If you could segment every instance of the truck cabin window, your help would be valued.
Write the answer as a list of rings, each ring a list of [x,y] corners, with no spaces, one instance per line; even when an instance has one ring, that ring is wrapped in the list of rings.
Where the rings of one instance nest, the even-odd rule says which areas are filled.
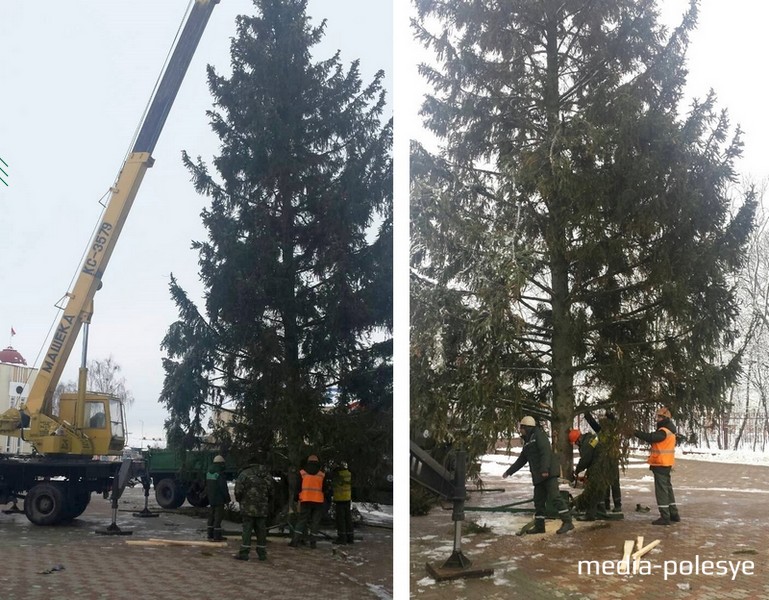
[[[89,428],[105,428],[107,424],[106,421],[106,416],[104,410],[104,404],[101,402],[86,402],[85,407],[85,421],[88,425]]]

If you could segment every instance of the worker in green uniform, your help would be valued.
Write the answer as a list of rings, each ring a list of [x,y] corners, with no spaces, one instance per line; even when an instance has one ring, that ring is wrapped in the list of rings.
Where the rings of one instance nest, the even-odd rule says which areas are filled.
[[[604,452],[609,479],[604,498],[604,505],[607,513],[611,506],[611,498],[613,497],[614,508],[612,512],[621,513],[622,509],[619,458],[619,446],[616,415],[611,410],[607,410],[599,422],[588,410],[584,416],[596,435],[603,433],[601,439],[604,446]]]
[[[206,492],[209,503],[209,513],[207,527],[207,537],[209,541],[221,541],[224,539],[222,535],[222,522],[224,514],[224,506],[231,501],[226,478],[224,473],[225,465],[225,460],[223,456],[216,455],[206,475]]]
[[[531,534],[545,533],[546,504],[549,500],[557,510],[562,522],[561,527],[556,531],[559,535],[574,529],[570,510],[565,501],[560,495],[558,485],[558,477],[560,470],[558,457],[552,450],[551,445],[546,433],[537,424],[533,417],[525,416],[520,423],[520,432],[524,442],[519,458],[503,473],[503,479],[515,473],[528,462],[534,487],[535,526],[525,532]]]
[[[333,543],[338,544],[350,544],[354,543],[354,538],[353,523],[351,509],[352,487],[352,476],[345,462],[342,462],[339,467],[334,473],[332,483],[332,490],[336,519],[337,537]]]
[[[572,429],[569,433],[568,440],[579,448],[580,458],[574,472],[575,480],[582,471],[586,471],[587,476],[584,490],[577,500],[578,508],[584,509],[584,516],[577,516],[576,519],[582,521],[592,521],[596,520],[600,505],[601,513],[605,512],[604,500],[605,492],[609,480],[608,463],[603,456],[604,449],[597,435],[590,433],[582,433],[576,429]]]
[[[242,539],[240,551],[233,557],[238,560],[249,560],[252,532],[256,531],[256,550],[259,561],[264,561],[267,557],[266,547],[267,525],[270,504],[273,498],[274,480],[264,465],[258,462],[258,458],[254,457],[249,465],[239,473],[235,483],[235,499],[239,502],[243,525],[242,530]]]

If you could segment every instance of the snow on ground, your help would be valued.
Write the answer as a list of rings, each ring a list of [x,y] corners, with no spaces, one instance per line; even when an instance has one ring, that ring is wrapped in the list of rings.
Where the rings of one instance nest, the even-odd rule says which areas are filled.
[[[360,513],[362,522],[366,525],[376,526],[389,528],[393,528],[393,509],[392,505],[386,505],[362,502],[355,502],[352,507]]]
[[[515,535],[525,525],[531,520],[532,516],[530,513],[483,512],[473,511],[468,510],[468,514],[471,514],[471,519],[480,526],[485,526],[490,528],[492,533],[496,535]]]
[[[760,465],[769,466],[769,453],[757,451],[753,451],[749,449],[731,450],[721,450],[712,448],[684,445],[676,448],[676,459],[683,459],[734,464]]]
[[[392,596],[383,586],[370,583],[365,584],[371,592],[378,598],[382,600],[392,600]]]

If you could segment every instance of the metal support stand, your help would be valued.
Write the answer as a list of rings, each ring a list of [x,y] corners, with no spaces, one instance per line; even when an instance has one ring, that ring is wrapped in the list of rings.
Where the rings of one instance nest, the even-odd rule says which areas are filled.
[[[443,479],[443,483],[450,485],[451,493],[446,497],[453,502],[452,519],[454,523],[454,541],[452,554],[448,558],[440,567],[426,562],[426,571],[437,581],[442,581],[461,578],[475,578],[493,575],[494,570],[489,568],[471,568],[472,562],[462,551],[461,544],[462,532],[461,525],[464,518],[464,505],[467,494],[466,485],[466,451],[457,450],[455,469],[453,476],[434,461],[419,448],[415,451],[412,443],[412,453],[416,458],[418,464],[412,464],[412,471],[424,480],[431,478]],[[430,475],[422,472],[428,469],[431,471]]]
[[[149,510],[148,506],[148,502],[150,490],[150,483],[149,479],[143,478],[142,483],[144,491],[144,507],[142,511],[133,513],[133,516],[143,518],[149,518],[160,517],[159,513],[154,513]]]
[[[115,477],[113,483],[111,508],[112,510],[112,522],[105,530],[95,530],[95,533],[99,535],[132,535],[133,531],[125,531],[120,529],[116,522],[118,510],[118,500],[121,494],[121,490],[118,481],[118,477]]]

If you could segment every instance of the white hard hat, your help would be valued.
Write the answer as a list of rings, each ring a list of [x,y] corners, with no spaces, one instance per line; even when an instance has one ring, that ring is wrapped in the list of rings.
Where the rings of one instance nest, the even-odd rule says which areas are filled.
[[[520,422],[520,425],[532,427],[536,427],[536,423],[533,417],[529,416],[524,416]]]
[[[224,457],[220,455],[214,456],[213,463],[225,463],[226,461]]]

